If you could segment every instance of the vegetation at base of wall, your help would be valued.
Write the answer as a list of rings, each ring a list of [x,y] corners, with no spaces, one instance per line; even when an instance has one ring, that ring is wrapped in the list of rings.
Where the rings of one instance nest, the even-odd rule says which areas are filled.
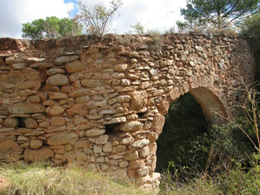
[[[250,160],[252,168],[248,171],[244,171],[242,163],[236,163],[236,166],[231,169],[221,172],[212,177],[205,172],[201,174],[196,178],[192,179],[185,183],[181,182],[176,182],[176,179],[181,177],[182,172],[177,172],[173,177],[167,173],[163,174],[162,176],[160,190],[160,195],[164,195],[168,194],[175,195],[195,195],[199,194],[204,195],[221,195],[225,194],[234,195],[255,195],[260,194],[260,171],[259,158],[259,154],[254,154]]]
[[[117,182],[110,178],[106,176],[96,173],[85,170],[74,165],[72,165],[66,168],[62,167],[55,167],[50,164],[42,163],[29,164],[23,163],[12,165],[1,165],[0,170],[0,194],[7,195],[17,195],[15,194],[26,195],[30,194],[33,195],[64,195],[73,194],[82,195],[89,194],[110,195],[108,194],[114,195],[118,194],[119,195],[126,194],[124,195],[141,194],[139,195],[152,194],[143,191],[135,186],[129,182],[125,183],[127,181],[121,182]]]

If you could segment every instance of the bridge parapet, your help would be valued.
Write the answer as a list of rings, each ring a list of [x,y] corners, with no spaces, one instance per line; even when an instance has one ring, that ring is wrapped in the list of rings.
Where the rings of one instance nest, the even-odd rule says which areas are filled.
[[[90,36],[84,36],[51,40],[33,41],[4,38],[0,40],[0,163],[7,163],[23,160],[29,162],[51,160],[56,164],[75,163],[88,168],[104,172],[119,178],[127,178],[144,187],[157,188],[160,175],[154,172],[156,165],[156,141],[162,130],[164,123],[164,117],[171,103],[177,100],[181,95],[190,92],[201,105],[206,118],[209,122],[216,123],[224,122],[216,118],[212,109],[223,114],[227,117],[231,117],[237,111],[233,107],[243,102],[244,94],[239,74],[243,77],[244,81],[248,83],[253,81],[254,69],[254,60],[248,44],[244,39],[222,36],[211,36],[194,34],[186,35],[174,35],[156,36],[107,35],[101,42]]]

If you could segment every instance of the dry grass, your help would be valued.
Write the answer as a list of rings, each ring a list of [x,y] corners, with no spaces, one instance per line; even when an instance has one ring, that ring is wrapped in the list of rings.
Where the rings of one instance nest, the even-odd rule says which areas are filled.
[[[75,166],[71,166],[66,168],[62,167],[55,167],[44,164],[35,164],[29,165],[22,163],[23,164],[9,165],[5,165],[0,167],[0,194],[6,194],[10,195],[14,194],[29,195],[56,195],[54,194],[63,195],[81,195],[85,194],[92,195],[96,194],[101,195],[117,195],[138,194],[142,195],[147,193],[130,184],[124,184],[116,182],[109,178],[102,175],[81,169]]]

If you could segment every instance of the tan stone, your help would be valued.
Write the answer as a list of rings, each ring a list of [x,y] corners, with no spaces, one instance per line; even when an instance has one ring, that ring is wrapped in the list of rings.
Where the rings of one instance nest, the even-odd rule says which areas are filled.
[[[61,126],[65,124],[66,122],[65,118],[59,117],[52,117],[51,121],[51,125],[54,126]]]
[[[143,158],[148,156],[150,152],[150,148],[147,146],[145,147],[143,147],[140,152],[140,157],[144,157]]]
[[[44,161],[48,159],[48,158],[52,158],[54,156],[54,152],[50,149],[46,147],[41,148],[36,150],[32,150],[27,148],[24,153],[24,160],[27,162]]]
[[[61,74],[64,74],[65,72],[65,70],[60,68],[57,68],[53,67],[55,68],[50,68],[50,69],[46,71],[47,75]]]
[[[102,145],[106,144],[109,136],[107,135],[102,135],[96,138],[92,138],[89,139],[91,142],[92,140],[93,139],[94,143],[98,145]]]
[[[24,121],[26,128],[33,129],[37,128],[38,126],[38,122],[32,118],[26,118]]]
[[[67,94],[60,92],[50,92],[49,95],[50,99],[63,99],[68,98]]]
[[[71,92],[69,95],[71,97],[78,97],[82,96],[89,95],[91,90],[86,88],[82,88]]]
[[[4,121],[4,125],[7,127],[15,127],[19,125],[19,119],[14,117],[10,117],[8,118]]]
[[[77,97],[75,101],[78,105],[79,104],[86,103],[90,101],[90,97],[88,96],[80,96],[82,97]]]
[[[125,155],[124,158],[129,161],[135,160],[139,158],[138,151],[132,151],[132,152]]]
[[[88,159],[87,155],[81,152],[77,152],[75,156],[76,160],[79,161],[86,161]]]
[[[35,70],[31,69],[26,69],[22,70],[22,72],[24,76],[27,80],[34,80],[39,79],[39,72]]]
[[[40,103],[41,101],[40,97],[38,95],[35,95],[31,96],[27,98],[27,102],[32,103],[36,104],[34,103]]]
[[[48,63],[43,62],[39,63],[34,63],[30,65],[29,66],[29,67],[34,68],[39,68],[40,69],[53,67],[55,65],[52,63]]]
[[[129,165],[128,161],[121,161],[123,162],[119,162],[119,167],[124,168],[125,168]]]
[[[50,126],[50,122],[48,121],[44,121],[40,123],[39,122],[39,127],[44,128],[49,127]]]
[[[55,59],[54,63],[58,65],[72,61],[73,61],[79,58],[79,56],[62,56],[60,57],[59,57]]]
[[[79,61],[74,61],[69,63],[68,62],[65,66],[65,70],[66,68],[67,73],[71,73],[80,72],[86,70],[86,65]]]
[[[13,65],[12,63],[12,68],[16,70],[20,70],[25,68],[26,64],[24,63],[14,63]]]
[[[106,152],[112,152],[112,144],[110,143],[106,143],[103,147],[103,151]]]
[[[31,63],[38,63],[46,61],[46,58],[41,58],[33,57],[29,57],[25,59],[26,62]]]
[[[147,102],[147,96],[146,91],[136,91],[129,93],[131,97],[130,105],[132,110],[136,110],[136,111],[140,110],[146,106]]]
[[[50,145],[62,145],[71,143],[75,143],[78,139],[78,135],[77,135],[73,133],[68,134],[64,133],[60,134],[57,134],[51,137],[47,140],[47,143]]]
[[[120,72],[127,70],[128,66],[127,64],[119,64],[114,66],[114,70]]]
[[[16,150],[18,146],[18,145],[15,141],[11,140],[6,140],[0,143],[0,151],[2,150],[13,149],[11,150]]]
[[[122,152],[126,150],[126,146],[124,145],[120,145],[113,147],[112,153],[113,152],[114,153],[118,153]]]
[[[70,108],[65,111],[69,114],[67,115],[71,115],[70,116],[77,114],[77,115],[81,115],[85,116],[88,112],[89,111],[85,108],[87,107],[83,105],[85,104],[75,104]]]
[[[36,149],[40,148],[43,144],[42,140],[36,139],[32,139],[30,142],[30,146],[32,149]]]
[[[94,128],[92,129],[86,130],[85,135],[85,136],[90,137],[94,137],[102,135],[106,132],[105,131],[104,129],[100,129]]]
[[[52,107],[51,107],[48,113],[53,116],[57,116],[61,115],[64,111],[64,108],[60,106],[54,106]]]
[[[56,74],[51,76],[46,80],[46,84],[48,85],[52,85],[56,86],[59,85],[57,86],[62,85],[67,85],[69,81],[67,77],[64,75],[60,74]]]
[[[102,151],[102,146],[100,145],[94,145],[93,150],[94,153],[101,153]]]
[[[86,87],[91,88],[102,86],[102,84],[99,79],[86,79],[88,80],[83,80],[82,79],[81,84]]]
[[[154,118],[152,125],[152,129],[159,134],[161,133],[165,122],[165,117],[162,115],[158,113],[158,114],[155,115]]]
[[[13,105],[8,108],[9,113],[16,114],[23,114],[36,113],[40,113],[45,111],[45,107],[39,104],[34,104],[23,102],[25,103],[18,103]]]
[[[29,81],[25,81],[18,84],[18,89],[24,90],[22,89],[28,89],[33,88],[38,85],[38,82],[34,80],[27,80]]]
[[[18,142],[22,141],[26,141],[26,142],[30,140],[30,138],[28,137],[22,136],[18,136],[17,141],[20,141]]]
[[[117,97],[117,101],[120,103],[125,103],[130,101],[131,97],[128,95],[121,95]]]
[[[150,141],[146,139],[142,139],[142,140],[135,141],[132,145],[132,146],[137,148],[141,148],[148,145],[150,142]]]
[[[119,125],[119,129],[122,131],[128,132],[133,131],[137,131],[142,129],[143,127],[143,123],[142,123],[138,121],[131,121],[129,122],[122,123]]]

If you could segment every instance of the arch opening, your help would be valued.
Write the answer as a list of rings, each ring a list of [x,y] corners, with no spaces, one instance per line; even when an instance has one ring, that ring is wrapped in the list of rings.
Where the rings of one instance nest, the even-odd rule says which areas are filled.
[[[157,164],[156,169],[159,173],[166,169],[171,161],[181,166],[197,166],[196,169],[203,169],[206,165],[210,150],[209,131],[208,131],[212,124],[216,124],[220,125],[226,122],[223,118],[219,117],[219,115],[223,115],[224,117],[228,117],[225,107],[219,98],[210,90],[202,87],[192,89],[187,93],[181,96],[171,104],[167,114],[165,116],[165,123],[162,132],[157,141]]]

